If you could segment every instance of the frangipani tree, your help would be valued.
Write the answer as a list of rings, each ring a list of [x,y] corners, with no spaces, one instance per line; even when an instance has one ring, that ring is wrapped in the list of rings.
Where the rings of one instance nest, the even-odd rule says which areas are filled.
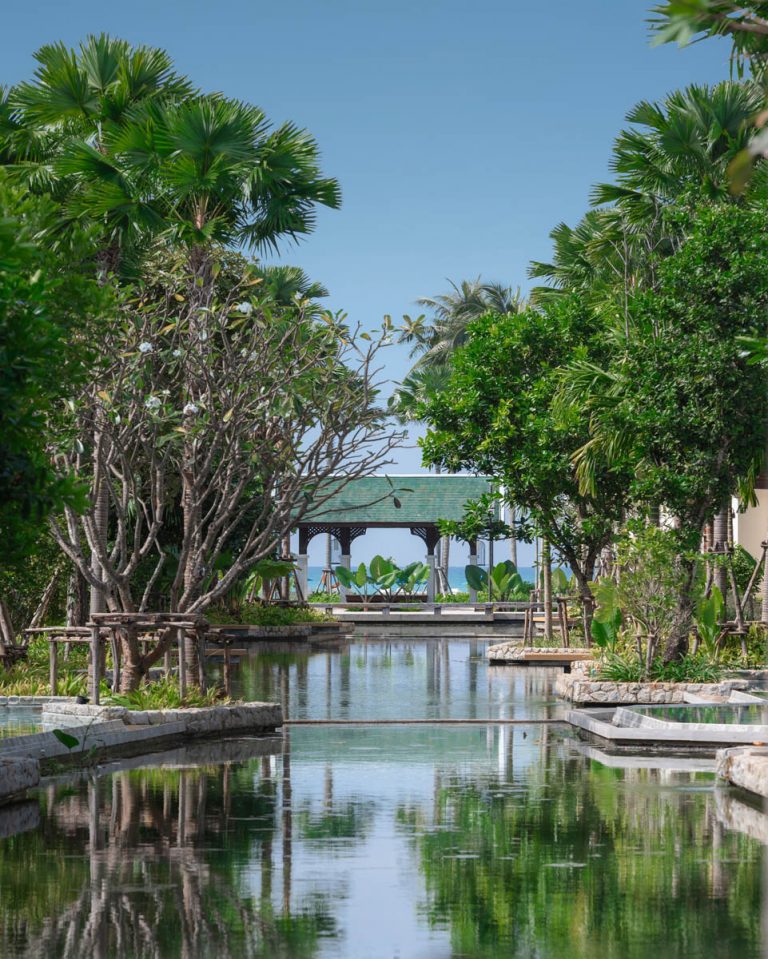
[[[106,489],[112,519],[106,535],[100,530],[95,497],[84,514],[68,508],[52,525],[56,540],[90,584],[104,592],[109,610],[145,610],[157,580],[171,570],[167,607],[184,612],[201,612],[243,579],[259,560],[274,555],[281,541],[311,505],[315,508],[350,481],[381,469],[401,435],[389,427],[377,393],[377,357],[389,331],[363,338],[341,316],[281,308],[258,298],[258,286],[248,274],[206,309],[202,326],[199,307],[184,299],[185,275],[162,298],[137,295],[124,302],[116,322],[102,342],[89,386],[73,399],[67,429],[57,432],[51,451],[60,470]],[[181,506],[181,523],[175,553],[168,549],[162,530]],[[212,576],[223,554],[231,558],[225,572]],[[101,575],[95,575],[89,556],[96,555]],[[96,418],[104,425],[91,442]],[[138,681],[127,667],[126,684]]]

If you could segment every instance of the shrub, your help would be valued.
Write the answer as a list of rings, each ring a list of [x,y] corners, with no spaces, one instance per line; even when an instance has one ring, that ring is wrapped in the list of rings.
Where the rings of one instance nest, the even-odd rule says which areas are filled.
[[[190,686],[183,698],[177,677],[166,677],[158,681],[142,683],[137,689],[129,693],[121,694],[116,693],[106,696],[103,701],[105,705],[115,705],[122,706],[131,710],[186,708],[212,706],[227,701],[219,689],[214,687],[203,693],[198,687]]]

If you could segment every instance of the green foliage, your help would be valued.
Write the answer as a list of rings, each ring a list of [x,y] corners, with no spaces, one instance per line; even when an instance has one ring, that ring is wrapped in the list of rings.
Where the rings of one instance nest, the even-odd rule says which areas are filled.
[[[572,461],[576,452],[589,438],[589,419],[575,408],[564,421],[555,408],[560,365],[571,355],[583,356],[593,362],[604,362],[608,356],[608,344],[594,317],[574,296],[540,310],[528,310],[516,315],[487,315],[473,322],[468,342],[454,353],[449,385],[425,405],[424,416],[430,428],[422,443],[425,461],[452,471],[465,470],[494,477],[505,493],[529,518],[532,528],[549,540],[554,550],[587,586],[596,557],[612,535],[613,526],[621,520],[628,481],[621,469],[602,471],[596,493],[585,496],[580,492]]]
[[[246,624],[260,626],[281,626],[308,623],[333,621],[333,617],[329,614],[306,607],[283,606],[258,604],[244,604],[235,615],[218,607],[212,607],[205,613],[211,623],[222,625],[229,624]]]
[[[712,660],[718,657],[717,639],[721,630],[720,623],[724,607],[724,601],[721,591],[717,586],[713,586],[709,597],[701,597],[697,605],[694,620],[697,634],[705,652]]]
[[[67,475],[54,472],[47,450],[47,425],[84,377],[91,342],[89,331],[97,314],[108,311],[109,296],[82,268],[82,261],[91,249],[81,231],[73,228],[55,251],[42,244],[39,236],[53,220],[52,206],[13,187],[4,174],[0,174],[0,530],[5,564],[28,553],[46,517],[66,503],[80,508],[85,502],[81,488]]]
[[[50,694],[49,673],[49,645],[42,636],[37,636],[29,642],[26,659],[16,662],[11,669],[0,668],[0,696],[18,695],[25,696]],[[88,653],[87,643],[70,646],[68,657],[59,656],[58,668],[58,691],[60,695],[74,696],[87,694],[87,679]]]
[[[369,570],[362,562],[355,571],[342,566],[337,567],[335,571],[339,583],[348,590],[353,590],[362,596],[379,595],[392,599],[400,595],[407,595],[419,591],[428,580],[429,568],[426,564],[417,561],[400,568],[390,559],[377,555],[371,561]]]
[[[615,584],[608,578],[592,584],[592,592],[597,604],[594,613],[591,625],[591,634],[594,644],[605,651],[611,652],[615,650],[623,621],[623,615],[618,603],[618,591]]]
[[[204,693],[196,686],[188,687],[186,694],[182,697],[178,679],[174,677],[165,677],[160,680],[142,683],[137,689],[129,693],[113,693],[104,699],[104,704],[122,706],[131,710],[194,708],[218,705],[224,702],[220,690],[213,688]]]
[[[509,559],[496,565],[491,572],[491,600],[510,601],[514,599],[527,600],[532,586],[521,578],[515,565]],[[465,575],[468,585],[480,594],[480,598],[487,597],[489,586],[487,569],[476,565],[466,565],[465,570]]]
[[[593,640],[607,653],[616,653],[619,639],[625,634],[629,655],[636,657],[641,675],[649,676],[659,651],[682,630],[690,630],[692,608],[682,621],[680,598],[693,588],[691,561],[681,548],[680,536],[676,531],[634,523],[618,543],[617,558],[620,574],[618,585],[609,580],[601,580],[592,587],[597,603],[592,630]]]
[[[71,751],[74,748],[81,743],[79,739],[64,731],[58,728],[50,730],[53,734],[65,747]]]
[[[0,595],[7,603],[15,629],[19,632],[28,626],[54,573],[59,572],[59,580],[45,619],[40,625],[60,623],[64,620],[66,596],[66,582],[69,566],[47,530],[43,528],[33,535],[31,529],[26,539],[26,555],[12,562],[7,559],[0,564]]]
[[[619,682],[671,682],[714,683],[723,679],[724,667],[701,654],[688,654],[674,662],[665,662],[659,656],[652,661],[650,670],[646,671],[644,662],[635,655],[626,651],[622,653],[608,652],[601,661],[599,676],[607,680]]]
[[[468,543],[472,543],[482,539],[492,541],[509,538],[515,532],[499,518],[498,507],[501,497],[496,493],[485,493],[476,500],[471,500],[464,505],[462,520],[438,520],[438,525],[441,535],[449,536]],[[517,531],[517,538],[526,538]]]
[[[469,602],[469,593],[465,591],[455,591],[451,593],[438,593],[435,598],[435,602],[443,604],[448,603],[464,604]]]

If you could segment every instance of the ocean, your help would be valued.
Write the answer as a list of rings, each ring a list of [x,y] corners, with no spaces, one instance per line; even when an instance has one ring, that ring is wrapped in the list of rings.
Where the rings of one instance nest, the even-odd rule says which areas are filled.
[[[461,591],[467,591],[467,587],[465,575],[465,566],[449,566],[449,583],[454,590]],[[309,566],[308,571],[309,587],[311,591],[317,589],[320,583],[322,572],[322,566]],[[523,579],[529,582],[535,582],[535,571],[533,567],[522,566],[517,569]]]

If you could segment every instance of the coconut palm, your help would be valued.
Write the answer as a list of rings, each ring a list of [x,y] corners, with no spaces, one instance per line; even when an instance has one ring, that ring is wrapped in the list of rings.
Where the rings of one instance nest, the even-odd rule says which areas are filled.
[[[448,366],[452,351],[466,341],[469,323],[478,317],[491,312],[506,315],[520,312],[524,307],[524,300],[519,288],[508,287],[498,283],[484,283],[479,276],[476,280],[463,281],[459,284],[450,281],[451,292],[417,300],[418,305],[430,311],[432,315],[431,324],[423,324],[416,334],[409,337],[415,344],[411,355],[419,357],[416,365],[431,366]]]

